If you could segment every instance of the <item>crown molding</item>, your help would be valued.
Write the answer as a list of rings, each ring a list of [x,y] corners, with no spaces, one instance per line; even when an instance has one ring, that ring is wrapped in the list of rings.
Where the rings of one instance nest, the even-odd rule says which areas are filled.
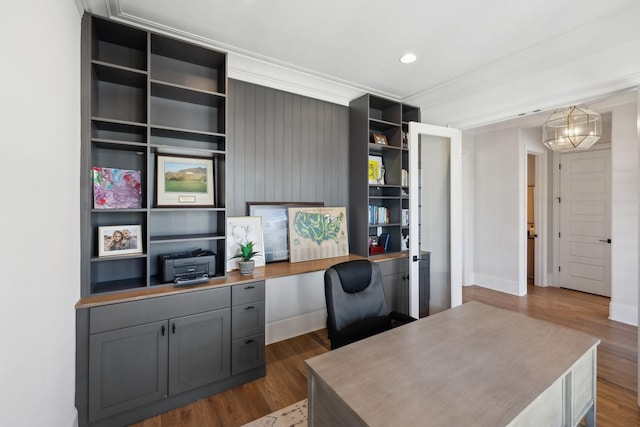
[[[640,73],[634,73],[619,79],[577,88],[570,88],[565,91],[557,91],[534,98],[527,97],[527,102],[502,102],[501,107],[490,110],[484,109],[479,114],[463,114],[471,111],[467,104],[470,99],[457,100],[431,109],[422,108],[422,119],[437,123],[439,119],[438,115],[455,116],[454,109],[459,108],[458,119],[444,124],[463,130],[468,130],[522,117],[522,114],[528,115],[534,112],[547,112],[574,104],[598,102],[604,98],[634,89],[640,85]],[[610,108],[603,103],[601,108]]]
[[[228,53],[228,76],[231,78],[277,89],[341,105],[347,106],[349,102],[365,93],[369,93],[394,100],[400,101],[400,97],[394,94],[384,92],[351,82],[345,81],[255,53],[200,36],[130,14],[124,11],[119,0],[105,0],[107,14],[110,19],[203,46]]]
[[[501,61],[471,71],[432,88],[420,91],[405,97],[330,76],[210,39],[128,13],[121,0],[74,0],[86,6],[92,4],[92,13],[110,17],[110,19],[228,53],[228,77],[301,95],[345,106],[352,100],[366,93],[421,107],[423,121],[467,130],[519,117],[523,112],[529,115],[534,111],[546,111],[562,106],[584,102],[640,85],[640,73],[627,76],[613,76],[607,64],[615,62],[621,50],[634,51],[636,43],[627,39],[616,46],[620,49],[608,56],[607,47],[616,40],[623,40],[630,27],[628,18],[613,28],[605,40],[588,39],[591,47],[590,54],[582,58],[577,50],[563,50],[556,52],[552,62],[541,60],[549,42],[542,43],[506,57]],[[572,78],[559,79],[552,76],[566,76],[562,65],[573,60],[578,67],[583,66],[592,77],[599,77],[602,83],[580,87],[580,81]],[[636,69],[634,60],[628,59],[619,64],[619,71]],[[571,30],[558,39],[567,41],[568,47],[575,32]],[[609,25],[606,18],[597,25]],[[608,81],[610,77],[618,80]]]

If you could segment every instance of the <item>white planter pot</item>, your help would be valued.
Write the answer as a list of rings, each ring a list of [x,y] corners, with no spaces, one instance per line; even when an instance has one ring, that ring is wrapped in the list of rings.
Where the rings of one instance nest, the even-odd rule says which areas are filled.
[[[249,261],[239,261],[238,263],[241,275],[252,275],[255,266],[255,262],[256,261],[253,260]]]

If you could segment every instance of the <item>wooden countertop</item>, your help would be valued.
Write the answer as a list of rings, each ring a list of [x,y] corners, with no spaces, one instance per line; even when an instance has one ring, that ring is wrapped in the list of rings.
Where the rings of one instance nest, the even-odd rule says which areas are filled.
[[[356,255],[349,255],[342,257],[337,257],[304,262],[293,263],[285,262],[270,263],[263,267],[256,267],[252,276],[241,276],[238,270],[227,272],[227,276],[223,278],[214,278],[205,283],[189,286],[174,286],[167,284],[114,293],[81,298],[76,305],[75,309],[84,309],[103,305],[163,296],[206,289],[219,286],[227,286],[313,272],[325,270],[331,266],[341,262],[366,258]],[[369,258],[371,261],[378,262],[408,257],[408,252],[400,252],[373,256]]]
[[[495,426],[508,424],[553,383],[570,369],[580,357],[599,343],[598,339],[570,329],[476,302],[470,302],[307,360],[311,373],[320,379],[369,426],[416,425]]]

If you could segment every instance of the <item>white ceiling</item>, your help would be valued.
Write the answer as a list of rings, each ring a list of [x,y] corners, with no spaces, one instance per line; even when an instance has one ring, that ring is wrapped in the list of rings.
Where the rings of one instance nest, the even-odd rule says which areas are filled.
[[[538,110],[547,111],[577,103],[595,103],[640,85],[640,2],[636,0],[587,0],[574,1],[540,0],[526,2],[510,0],[450,0],[437,2],[425,0],[183,0],[79,0],[89,12],[221,49],[229,52],[229,76],[346,105],[365,91],[422,107],[422,121],[468,129],[501,121]],[[414,64],[402,65],[397,59],[408,51],[419,57]]]

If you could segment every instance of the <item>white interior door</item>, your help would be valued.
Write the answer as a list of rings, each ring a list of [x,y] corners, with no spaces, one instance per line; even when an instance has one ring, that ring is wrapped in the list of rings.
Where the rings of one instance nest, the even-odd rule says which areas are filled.
[[[410,201],[409,224],[409,237],[410,267],[409,314],[417,318],[419,314],[419,263],[422,258],[422,251],[429,251],[431,255],[431,299],[437,298],[439,304],[446,305],[441,309],[458,306],[462,303],[462,276],[461,161],[461,132],[456,129],[411,122],[409,126],[409,149],[412,154],[409,161],[409,187]]]
[[[559,268],[560,287],[606,296],[611,296],[611,239],[611,193],[610,180],[611,150],[600,150],[560,155],[560,232],[559,245],[560,251]]]

